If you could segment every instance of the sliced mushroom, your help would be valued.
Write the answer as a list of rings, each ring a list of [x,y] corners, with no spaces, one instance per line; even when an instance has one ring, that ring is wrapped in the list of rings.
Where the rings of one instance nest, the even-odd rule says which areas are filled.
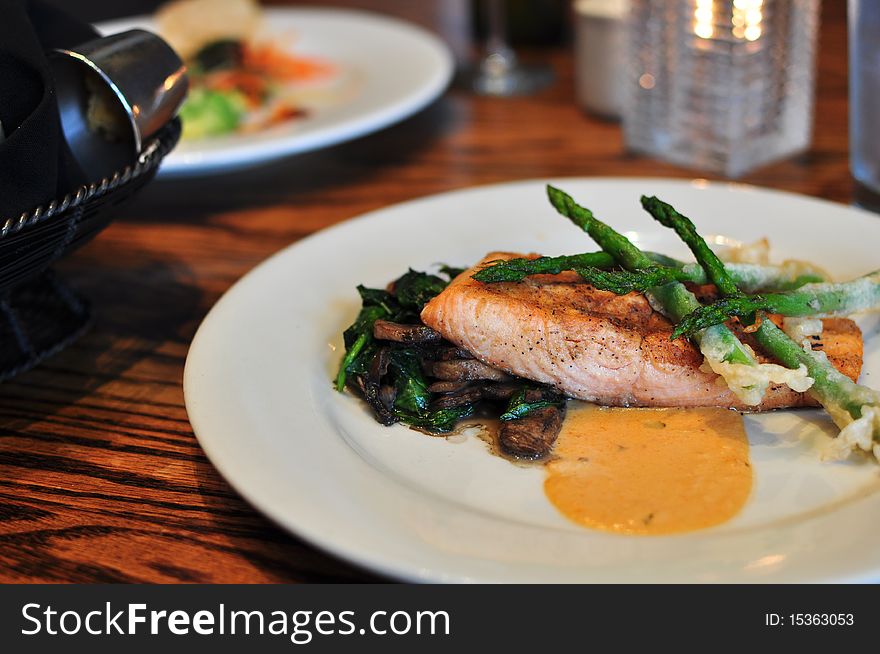
[[[387,372],[390,361],[390,348],[382,346],[373,357],[365,377],[357,376],[357,383],[364,397],[375,413],[378,421],[385,425],[393,424],[397,419],[390,410],[390,405],[385,402],[381,396],[381,379]]]
[[[474,359],[473,355],[465,349],[454,346],[441,346],[443,347],[430,348],[425,350],[425,358],[440,361],[468,359]]]
[[[552,406],[536,410],[523,418],[502,422],[499,435],[499,443],[501,448],[505,453],[522,458],[535,459],[548,455],[561,429],[564,416],[564,409]]]
[[[444,409],[457,407],[475,403],[481,399],[482,395],[480,388],[476,387],[470,387],[455,393],[451,393],[443,396],[431,403],[431,409]]]
[[[372,359],[368,373],[368,383],[378,385],[382,377],[387,373],[390,362],[390,348],[386,347],[382,347]]]
[[[438,332],[424,325],[412,324],[404,324],[381,320],[376,320],[374,324],[373,333],[374,337],[379,340],[393,341],[408,344],[441,342],[442,337]]]
[[[457,381],[436,381],[428,386],[427,390],[432,393],[454,393],[463,390],[469,386],[471,382],[463,381],[465,382]]]
[[[493,381],[507,381],[512,378],[505,372],[473,359],[466,360],[430,361],[424,362],[425,373],[442,380],[457,381],[488,380]]]
[[[517,384],[503,383],[486,383],[481,386],[482,394],[484,398],[492,400],[509,400],[520,388]]]
[[[523,400],[528,403],[534,403],[543,400],[552,400],[556,394],[551,392],[546,394],[543,389],[537,388],[529,388],[524,393]]]
[[[354,392],[359,391],[373,411],[378,422],[386,426],[393,424],[399,419],[388,409],[380,398],[378,386],[368,384],[362,376],[358,375],[350,375],[347,381],[347,385],[351,387]]]
[[[396,398],[396,389],[390,385],[385,385],[379,388],[379,398],[383,405],[390,411]]]

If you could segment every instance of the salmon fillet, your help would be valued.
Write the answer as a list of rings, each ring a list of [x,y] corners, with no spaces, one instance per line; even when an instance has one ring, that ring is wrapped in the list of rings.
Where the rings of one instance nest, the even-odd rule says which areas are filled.
[[[574,273],[532,276],[520,282],[484,284],[470,277],[489,262],[525,256],[493,251],[471,270],[460,275],[425,307],[421,315],[423,322],[482,361],[514,375],[554,386],[571,397],[613,406],[714,406],[753,410],[816,405],[814,400],[783,385],[771,385],[759,407],[744,406],[714,373],[701,370],[703,356],[691,342],[682,338],[671,341],[672,323],[651,308],[643,294],[636,293],[620,296],[585,285]],[[861,332],[855,323],[847,319],[826,319],[822,336],[814,340],[814,349],[824,349],[835,368],[856,381],[861,371],[863,346]],[[758,345],[735,324],[730,327],[759,353]],[[771,360],[758,355],[763,363]]]

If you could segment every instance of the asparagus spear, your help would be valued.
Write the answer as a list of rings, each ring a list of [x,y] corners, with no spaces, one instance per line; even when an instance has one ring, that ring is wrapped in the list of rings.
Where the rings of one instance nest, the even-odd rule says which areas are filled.
[[[749,293],[754,293],[760,291],[776,291],[780,292],[797,289],[808,283],[817,283],[825,281],[824,277],[817,272],[812,271],[804,272],[798,266],[791,267],[786,264],[779,266],[762,265],[749,263],[724,263],[725,269],[741,291]],[[681,268],[687,275],[690,282],[700,285],[709,283],[709,279],[702,267],[696,263],[688,263]]]
[[[598,252],[550,257],[541,257],[533,259],[518,258],[494,262],[475,273],[472,278],[484,283],[507,282],[517,282],[530,275],[543,274],[558,274],[564,271],[573,270],[578,267],[609,269],[616,265],[614,258],[607,252]]]
[[[871,452],[880,461],[880,393],[866,386],[857,384],[834,368],[824,352],[800,347],[783,331],[771,321],[764,319],[754,334],[759,344],[776,359],[789,368],[803,366],[814,381],[808,392],[821,404],[841,431],[835,440],[829,453],[834,458],[843,458],[856,449]]]
[[[762,319],[759,312],[760,325],[754,334],[757,341],[769,354],[791,369],[803,367],[812,380],[809,392],[826,410],[841,430],[832,453],[841,457],[856,448],[872,452],[880,460],[880,393],[870,388],[855,383],[832,366],[824,352],[814,351],[807,347],[802,348],[769,319]],[[723,294],[735,297],[739,292],[719,260],[695,229],[692,222],[669,205],[654,198],[642,198],[643,206],[663,224],[672,227],[691,249],[700,264]]]
[[[541,257],[532,259],[518,258],[493,262],[473,275],[475,280],[487,283],[519,281],[530,275],[545,274],[558,274],[564,271],[574,271],[580,268],[593,268],[605,270],[618,267],[614,257],[603,251],[551,257]],[[646,253],[655,263],[677,270],[684,281],[689,280],[690,273],[679,272],[686,264],[656,253]]]
[[[734,368],[722,364],[741,364],[752,367],[758,367],[752,352],[724,325],[715,325],[695,334],[694,338],[709,364],[723,376],[731,389],[744,403],[752,405],[760,402],[769,380],[762,384],[741,374],[738,366]],[[553,206],[585,231],[624,268],[634,270],[649,268],[652,264],[650,258],[630,242],[627,238],[593,216],[592,212],[576,204],[573,199],[562,191],[552,186],[548,186],[548,195]],[[649,301],[675,323],[701,305],[695,296],[679,282],[671,282],[647,291]]]
[[[494,262],[473,275],[474,279],[486,283],[519,281],[530,275],[543,274],[557,274],[564,271],[594,268],[604,270],[616,267],[616,262],[610,254],[601,251],[588,253],[531,259],[519,258]],[[746,292],[754,293],[760,290],[783,291],[798,288],[808,283],[824,281],[818,274],[804,274],[782,267],[740,263],[726,263],[725,267],[738,286]],[[669,275],[679,281],[700,284],[708,284],[708,278],[700,265],[692,263],[684,263],[657,253],[645,252],[653,264],[677,270]]]
[[[681,272],[673,268],[661,267],[653,267],[635,270],[626,270],[608,271],[597,268],[577,267],[575,271],[582,279],[596,288],[622,295],[633,291],[646,292],[651,289],[681,280]]]
[[[760,311],[779,314],[790,317],[807,316],[843,316],[861,312],[880,309],[880,270],[849,282],[837,284],[808,284],[793,292],[724,298],[712,304],[704,306],[684,318],[676,327],[673,336],[689,335],[697,330],[726,321],[730,316],[745,317]]]
[[[670,205],[654,197],[641,196],[641,204],[658,222],[673,229],[691,250],[697,261],[705,271],[710,281],[715,285],[722,296],[729,297],[741,295],[740,290],[725,269],[723,262],[718,258],[705,241],[697,232],[695,227],[691,220],[679,213]]]

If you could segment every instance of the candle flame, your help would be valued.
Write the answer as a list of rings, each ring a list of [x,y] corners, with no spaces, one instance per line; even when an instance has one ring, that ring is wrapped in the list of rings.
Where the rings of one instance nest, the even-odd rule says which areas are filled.
[[[695,34],[699,37],[705,39],[713,38],[714,32],[714,4],[713,0],[696,0],[696,8],[694,12],[694,18],[693,29]]]
[[[734,0],[731,20],[732,26],[731,32],[734,38],[742,40],[754,41],[761,37],[762,31],[761,23],[763,19],[763,0]]]

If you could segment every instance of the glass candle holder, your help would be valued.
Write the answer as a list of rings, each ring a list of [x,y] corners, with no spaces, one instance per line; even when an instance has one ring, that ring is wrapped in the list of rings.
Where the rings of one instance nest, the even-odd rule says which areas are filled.
[[[850,155],[852,172],[857,184],[856,193],[856,202],[875,210],[880,210],[880,49],[880,0],[849,0],[849,73],[850,95],[849,101],[850,123]]]
[[[758,166],[808,149],[811,141],[814,88],[814,58],[818,19],[819,0],[630,0],[630,12],[627,18],[627,64],[623,115],[625,140],[629,149],[681,165],[736,178]]]

